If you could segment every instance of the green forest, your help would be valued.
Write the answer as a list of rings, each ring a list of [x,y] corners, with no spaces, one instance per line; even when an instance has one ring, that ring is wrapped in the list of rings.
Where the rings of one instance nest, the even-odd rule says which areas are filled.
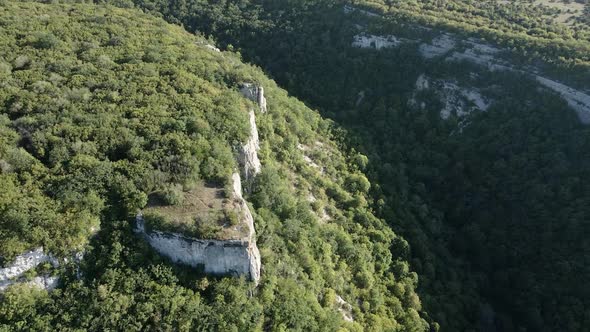
[[[49,293],[17,284],[0,295],[0,330],[12,330],[238,331],[425,330],[427,326],[416,291],[417,278],[403,253],[392,255],[391,246],[405,248],[409,245],[374,214],[364,174],[367,158],[351,149],[341,149],[339,128],[281,90],[257,68],[243,63],[237,53],[216,53],[204,47],[208,41],[139,11],[103,5],[43,4],[28,2],[4,2],[0,10],[2,74],[2,182],[1,218],[2,256],[7,264],[20,251],[41,245],[63,256],[87,246],[79,280],[71,263],[59,267],[63,286]],[[132,219],[153,192],[166,192],[204,180],[223,184],[236,166],[232,148],[245,137],[246,100],[239,95],[238,82],[255,81],[266,87],[270,111],[257,119],[261,137],[261,159],[266,167],[255,181],[249,200],[253,205],[265,276],[257,288],[242,278],[216,278],[200,275],[191,269],[171,264],[132,234]],[[323,174],[307,164],[296,145],[320,142],[325,146],[313,156],[323,167]],[[355,322],[346,322],[336,309],[335,296],[350,300]],[[317,210],[329,210],[331,223],[321,222]],[[312,203],[306,199],[310,192],[318,199]]]
[[[590,127],[581,123],[575,111],[559,94],[540,88],[533,75],[545,75],[587,92],[590,87],[590,3],[577,1],[578,11],[565,21],[566,11],[544,1],[396,0],[156,0],[28,1],[0,0],[0,263],[7,266],[21,253],[41,246],[67,262],[51,272],[61,278],[60,286],[51,292],[17,284],[0,293],[0,331],[564,331],[590,331],[590,241],[590,183]],[[154,195],[175,206],[184,194],[206,183],[225,188],[238,167],[235,148],[248,138],[248,110],[254,105],[239,93],[244,81],[264,86],[269,112],[257,115],[262,171],[250,184],[246,198],[252,211],[262,260],[262,277],[257,287],[244,278],[214,277],[167,260],[133,233],[135,215]],[[534,72],[490,70],[473,63],[423,58],[418,41],[378,50],[350,46],[361,30],[368,35],[394,35],[401,40],[433,41],[441,31],[465,42],[456,47],[466,49],[473,37],[502,49],[501,61]],[[414,92],[417,80],[424,76],[479,90],[491,101],[487,111],[440,118],[443,103],[433,91]],[[80,264],[66,259],[82,251],[86,254]],[[48,265],[27,273],[28,279],[46,272]],[[342,313],[342,298],[350,308],[351,321]],[[419,110],[408,100],[425,101]]]
[[[509,331],[585,330],[590,323],[588,290],[584,282],[587,276],[588,245],[584,237],[588,229],[588,206],[590,189],[583,179],[590,169],[588,147],[590,132],[557,96],[536,91],[531,79],[510,73],[487,72],[470,64],[454,64],[424,61],[412,45],[380,52],[371,52],[350,48],[350,42],[356,32],[355,24],[368,24],[371,31],[392,31],[410,38],[416,31],[407,27],[417,23],[469,37],[477,36],[511,49],[510,62],[527,64],[538,63],[543,70],[583,87],[588,87],[590,74],[586,58],[589,44],[582,36],[588,25],[580,23],[574,36],[567,25],[552,34],[540,23],[541,34],[525,29],[524,21],[539,18],[538,12],[515,10],[508,16],[492,11],[494,1],[484,2],[490,6],[464,7],[467,1],[382,3],[325,1],[293,2],[198,1],[194,2],[135,3],[143,8],[194,31],[217,38],[218,44],[230,49],[238,48],[245,58],[261,66],[289,91],[317,108],[347,130],[346,144],[369,156],[368,171],[378,214],[410,242],[410,265],[419,275],[418,293],[426,311],[445,331],[486,330],[490,307],[494,308],[496,328]],[[459,118],[441,121],[433,108],[417,115],[405,103],[421,70],[437,75],[448,73],[463,77],[475,70],[481,77],[480,84],[505,86],[498,93],[501,100],[486,114],[475,114],[461,136],[454,135]],[[343,5],[353,5],[373,13],[390,13],[380,18],[344,14]],[[356,106],[358,91],[370,91],[372,101]]]

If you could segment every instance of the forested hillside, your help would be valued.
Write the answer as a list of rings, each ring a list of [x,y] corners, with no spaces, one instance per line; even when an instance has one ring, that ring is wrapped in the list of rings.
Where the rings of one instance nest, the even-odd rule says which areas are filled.
[[[590,325],[589,244],[585,237],[590,231],[590,133],[587,116],[590,85],[588,3],[559,1],[490,1],[198,0],[98,0],[93,4],[51,4],[0,0],[0,170],[0,257],[7,266],[22,252],[40,247],[67,262],[51,273],[61,276],[60,286],[50,293],[18,284],[0,294],[0,330],[23,330],[416,331],[439,330],[450,331],[587,331]],[[236,149],[248,136],[248,110],[254,106],[238,92],[244,82],[265,87],[269,111],[255,118],[260,133],[262,172],[247,186],[263,263],[259,287],[241,278],[214,278],[164,259],[132,232],[134,216],[155,195],[167,204],[181,206],[184,193],[211,184],[217,188],[227,187],[237,167]],[[25,274],[24,279],[47,273],[47,264]],[[319,110],[318,114],[277,86],[263,71],[291,94]],[[79,265],[68,258],[85,253]]]
[[[74,253],[85,253],[79,267],[69,259],[53,272],[61,276],[61,285],[51,292],[16,284],[0,294],[0,331],[107,331],[426,331],[430,322],[415,291],[418,276],[408,268],[408,244],[375,215],[369,192],[371,185],[363,173],[367,168],[367,157],[343,145],[347,133],[283,91],[258,68],[242,63],[239,54],[216,51],[209,41],[138,10],[87,4],[44,4],[33,2],[2,1],[0,5],[0,180],[0,253],[6,266],[21,252],[41,246],[58,257],[67,258]],[[215,278],[175,264],[157,254],[132,232],[134,216],[154,193],[176,205],[183,192],[205,182],[225,186],[236,167],[235,147],[246,139],[250,101],[240,95],[239,85],[251,81],[265,87],[269,112],[257,116],[263,170],[249,187],[262,263],[262,277],[257,288],[243,278]],[[45,265],[24,275],[27,279],[49,268]]]
[[[590,172],[590,128],[582,124],[562,94],[543,88],[541,74],[587,93],[590,85],[587,8],[572,22],[552,22],[545,7],[536,8],[524,2],[484,1],[220,1],[135,1],[136,6],[215,39],[226,49],[238,49],[246,59],[261,66],[284,87],[348,130],[347,143],[368,156],[368,172],[379,215],[410,241],[410,251],[405,251],[419,277],[418,291],[427,312],[447,331],[586,331],[590,325],[590,290],[585,281],[590,275],[587,262],[590,249],[585,237],[589,230],[590,187],[585,180]],[[471,97],[474,89],[484,100],[481,112],[449,112],[442,117],[441,109],[446,107],[436,88],[424,88],[426,81]],[[465,54],[469,47],[492,50],[504,69],[466,61],[447,60],[454,53]],[[425,57],[420,49],[441,36],[448,33],[456,45],[449,55]],[[369,40],[366,46],[355,47],[355,42]],[[394,246],[392,253],[401,254]]]

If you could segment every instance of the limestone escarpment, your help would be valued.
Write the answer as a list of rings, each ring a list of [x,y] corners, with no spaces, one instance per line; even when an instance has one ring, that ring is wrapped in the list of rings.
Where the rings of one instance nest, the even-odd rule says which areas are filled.
[[[513,52],[508,48],[493,45],[482,39],[472,37],[466,38],[452,32],[441,32],[425,26],[418,25],[407,27],[419,35],[418,31],[428,31],[431,38],[415,37],[408,39],[393,35],[373,35],[365,33],[366,27],[361,25],[358,33],[351,42],[351,47],[374,49],[378,51],[389,48],[396,48],[404,44],[413,44],[418,46],[419,53],[424,59],[438,61],[443,60],[448,63],[455,63],[468,62],[479,66],[492,72],[502,71],[515,73],[536,80],[539,85],[546,89],[550,90],[565,101],[577,114],[582,124],[590,124],[590,93],[586,90],[574,87],[565,82],[551,78],[552,74],[545,72],[543,66],[532,65],[524,66],[516,63],[506,56]],[[456,110],[459,117],[469,114],[474,109],[485,110],[490,104],[474,89],[466,90],[453,84],[440,84],[437,93],[442,96],[443,109],[441,111],[441,118],[448,118],[452,110]],[[348,5],[343,8],[345,13],[353,15],[357,13],[371,17],[381,17],[380,14],[371,12]],[[444,97],[451,95],[450,99]],[[437,90],[436,85],[433,90]]]
[[[215,275],[227,275],[246,276],[257,284],[260,278],[260,270],[261,264],[259,251],[256,245],[255,238],[254,221],[248,206],[242,196],[241,189],[241,180],[239,174],[234,173],[232,177],[233,183],[233,191],[232,195],[237,204],[237,212],[241,217],[240,223],[246,224],[249,230],[244,237],[220,240],[216,239],[199,239],[186,236],[178,233],[164,232],[156,230],[146,230],[145,223],[141,214],[136,217],[136,232],[140,233],[154,249],[174,262],[191,266],[202,268],[204,273]]]
[[[260,109],[261,113],[266,113],[267,109],[267,102],[264,93],[264,89],[262,86],[251,83],[242,83],[240,90],[245,97],[258,104]]]
[[[248,181],[261,172],[261,163],[258,157],[258,150],[260,149],[258,132],[255,120],[255,115],[254,111],[249,111],[249,119],[251,131],[250,132],[250,136],[247,141],[239,148],[238,161],[241,167],[243,176],[245,181]]]
[[[259,137],[256,122],[255,110],[250,110],[249,113],[250,135],[247,141],[239,147],[238,160],[242,171],[242,175],[245,181],[248,182],[261,171],[261,164],[258,155],[258,151],[260,148]],[[263,87],[252,83],[243,83],[240,90],[243,96],[255,102],[259,105],[261,113],[265,113],[267,110]]]
[[[219,239],[205,239],[192,237],[177,233],[146,229],[144,219],[141,213],[136,216],[136,232],[142,235],[154,249],[174,262],[195,267],[202,268],[204,273],[215,275],[229,275],[246,276],[257,284],[260,278],[261,261],[260,254],[255,241],[256,236],[253,217],[249,208],[242,194],[242,178],[249,182],[261,171],[261,164],[257,154],[260,146],[255,114],[255,110],[249,110],[250,134],[248,140],[238,148],[238,160],[241,170],[242,176],[236,172],[232,174],[232,192],[233,208],[239,219],[238,225],[224,225],[225,230],[236,228],[246,229],[246,232],[225,232],[233,235]],[[241,92],[245,97],[258,103],[261,113],[266,112],[266,101],[263,87],[249,83],[244,83],[241,88]]]
[[[40,247],[17,256],[13,263],[4,268],[0,268],[0,290],[4,290],[10,285],[23,282],[35,286],[49,290],[53,289],[59,281],[59,278],[50,276],[38,276],[29,281],[23,280],[25,273],[44,263],[49,263],[54,267],[59,267],[59,261],[54,257],[44,252],[44,248]]]
[[[418,100],[416,96],[425,91],[431,91],[442,106],[440,113],[441,118],[448,119],[452,114],[456,114],[460,118],[464,117],[475,111],[487,111],[493,101],[483,96],[482,92],[476,88],[461,86],[454,80],[433,79],[423,74],[417,78],[415,85],[415,90],[408,104],[421,109],[425,109],[428,103],[424,100]]]
[[[157,231],[153,231],[145,234],[150,245],[161,254],[171,259],[173,262],[188,265],[194,267],[202,267],[204,273],[215,275],[245,275],[257,283],[259,279],[259,269],[260,265],[257,247],[252,242],[236,240],[213,240],[190,238],[177,233],[169,233]],[[139,225],[144,221],[138,220]]]

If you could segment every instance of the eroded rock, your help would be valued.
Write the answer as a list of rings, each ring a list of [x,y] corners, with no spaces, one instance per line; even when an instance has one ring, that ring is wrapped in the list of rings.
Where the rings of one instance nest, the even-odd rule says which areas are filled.
[[[490,101],[482,95],[478,89],[459,86],[456,82],[448,80],[434,80],[423,74],[418,77],[415,84],[416,92],[432,90],[441,102],[443,106],[440,112],[441,118],[445,119],[449,118],[451,114],[455,114],[459,117],[464,117],[474,111],[487,111],[490,105]],[[418,103],[417,96],[415,92],[414,95],[410,100],[411,105],[418,105],[423,109],[427,105],[423,102]]]
[[[242,195],[241,177],[235,172],[232,176],[233,184],[232,198],[236,203],[236,212],[240,217],[240,224],[246,224],[249,230],[240,237],[225,239],[200,239],[186,236],[182,234],[155,230],[146,230],[145,223],[142,215],[138,214],[136,218],[136,232],[142,235],[154,249],[174,262],[194,267],[202,268],[204,273],[215,275],[227,275],[246,276],[257,284],[260,278],[261,261],[259,251],[256,245],[254,223],[253,217],[247,204]]]
[[[238,163],[240,164],[245,181],[249,181],[261,172],[261,163],[258,156],[258,151],[260,148],[259,138],[254,111],[249,111],[249,121],[251,130],[249,139],[240,147],[238,157]]]
[[[352,306],[341,297],[341,296],[337,295],[336,297],[336,301],[337,309],[342,315],[343,319],[348,322],[353,322],[354,318],[352,314]]]
[[[352,44],[353,47],[362,48],[372,48],[378,50],[385,48],[397,47],[401,44],[401,40],[400,40],[394,36],[387,36],[367,35],[361,34],[354,37]]]
[[[267,113],[267,102],[264,93],[264,89],[262,86],[252,83],[242,83],[240,90],[243,96],[258,104],[260,109],[261,113]]]
[[[49,263],[54,267],[59,267],[59,261],[54,257],[44,252],[43,248],[39,247],[16,257],[13,263],[5,267],[0,269],[0,290],[4,290],[9,286],[13,284],[22,282],[22,279],[27,271],[31,270],[43,263]],[[56,278],[54,277],[36,277],[37,281],[34,280],[28,283],[32,284],[48,290],[53,289],[55,284],[57,284],[57,280],[45,282],[46,278]]]
[[[569,106],[576,111],[581,122],[585,124],[590,124],[590,95],[553,80],[548,79],[537,75],[535,77],[539,83],[548,88],[560,94],[563,99],[565,99]]]
[[[443,34],[433,39],[431,43],[424,43],[420,45],[419,50],[421,54],[424,58],[431,59],[440,56],[444,55],[456,47],[456,43],[453,37],[449,34]]]

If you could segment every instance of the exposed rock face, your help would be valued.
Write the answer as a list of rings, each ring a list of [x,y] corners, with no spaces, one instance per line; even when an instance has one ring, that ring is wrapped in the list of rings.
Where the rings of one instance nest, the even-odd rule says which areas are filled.
[[[577,114],[582,124],[590,124],[590,93],[572,87],[544,76],[538,68],[516,66],[511,63],[502,55],[511,51],[496,47],[482,40],[475,38],[464,39],[454,33],[441,33],[429,42],[418,39],[406,39],[390,35],[379,36],[360,33],[353,38],[352,47],[369,48],[380,50],[386,48],[396,47],[404,43],[420,43],[419,51],[423,58],[427,59],[442,58],[446,61],[455,62],[467,61],[485,67],[491,71],[513,71],[534,78],[543,86],[559,94]],[[459,116],[467,114],[473,110],[485,110],[489,105],[476,90],[461,92],[459,98],[455,97],[443,101],[445,106],[441,113],[442,118],[446,118],[455,110]],[[344,5],[344,13],[353,15],[358,13],[373,17],[382,15],[348,5]],[[445,85],[441,94],[446,95],[452,90],[457,90],[453,85]],[[416,28],[432,31],[432,29],[416,25]],[[469,106],[474,103],[476,107]]]
[[[581,122],[585,124],[590,124],[590,95],[560,83],[540,76],[536,76],[537,81],[546,87],[558,93],[567,101],[568,105],[576,111]]]
[[[247,239],[249,246],[248,251],[249,269],[250,277],[257,285],[260,278],[261,261],[260,254],[255,241],[256,236],[253,217],[249,208],[245,200],[242,195],[242,188],[240,175],[237,173],[232,173],[233,193],[236,199],[240,200],[240,208],[244,216],[244,220],[248,226],[249,232]]]
[[[363,101],[365,97],[365,91],[360,91],[358,94],[357,99],[355,103],[355,106],[358,107]]]
[[[221,50],[215,46],[206,42],[202,41],[197,41],[196,44],[201,46],[205,47],[205,48],[215,52],[221,52]]]
[[[365,35],[358,35],[354,37],[352,44],[353,47],[364,48],[373,48],[379,50],[385,48],[395,47],[401,44],[401,41],[394,36],[387,36]]]
[[[257,153],[260,148],[259,143],[259,139],[258,132],[256,124],[255,115],[254,111],[249,111],[249,119],[251,130],[250,136],[246,143],[241,146],[238,157],[238,161],[242,169],[242,173],[244,177],[245,181],[248,181],[261,172],[261,164]]]
[[[142,214],[137,215],[136,231],[144,236],[150,245],[161,254],[175,262],[195,267],[202,267],[205,273],[216,275],[245,275],[257,284],[260,278],[261,263],[259,250],[256,245],[253,217],[241,193],[241,182],[239,174],[234,173],[232,177],[234,183],[233,187],[234,191],[233,195],[235,200],[239,201],[239,212],[249,229],[247,236],[239,239],[220,240],[198,239],[184,236],[180,234],[157,231],[146,231]]]
[[[421,74],[418,78],[415,84],[417,90],[420,91],[425,90],[430,88],[430,83],[428,77],[425,76],[425,74]]]
[[[467,88],[459,86],[454,81],[440,80],[433,80],[423,74],[418,77],[415,84],[417,92],[432,89],[444,107],[440,111],[441,118],[445,119],[449,118],[451,114],[455,114],[459,117],[463,117],[474,111],[487,111],[491,103],[482,95],[480,91],[474,88]],[[416,92],[409,103],[412,105],[418,104],[416,98]],[[419,108],[425,108],[426,104],[422,101]]]
[[[240,90],[243,95],[247,98],[258,104],[262,113],[266,113],[267,109],[267,103],[266,99],[264,95],[264,87],[251,83],[243,83]]]
[[[343,319],[348,322],[353,322],[354,320],[353,316],[352,315],[352,308],[350,304],[344,300],[341,296],[337,295],[336,297],[336,301],[337,309],[342,315]]]
[[[51,263],[56,268],[59,264],[57,259],[45,253],[42,247],[40,247],[18,256],[12,264],[4,268],[0,268],[0,290],[4,290],[11,285],[19,282],[18,279],[22,277],[28,271],[43,263],[47,262]],[[49,277],[37,277],[32,281],[29,284],[38,286],[49,290],[54,288],[58,281],[58,277]]]
[[[27,282],[25,283],[28,285],[34,287],[36,287],[50,291],[56,288],[60,282],[60,278],[56,276],[52,276],[46,275],[44,276],[38,276]]]
[[[367,16],[374,17],[379,17],[382,15],[365,10],[360,9],[349,5],[345,5],[343,9],[345,14],[349,14],[353,13],[358,12]]]
[[[206,44],[205,47],[213,51],[217,52],[221,52],[220,49],[212,45],[208,44]]]
[[[149,244],[157,251],[177,263],[188,265],[194,267],[202,267],[205,273],[215,275],[245,275],[257,284],[260,278],[261,262],[260,254],[255,241],[256,236],[253,217],[245,200],[242,195],[242,181],[239,173],[233,173],[232,177],[233,187],[233,198],[237,206],[236,211],[240,218],[240,224],[246,224],[248,231],[245,235],[227,239],[200,239],[188,237],[181,234],[154,230],[146,231],[142,215],[138,214],[136,218],[136,232],[143,235]],[[239,149],[238,161],[241,167],[243,176],[246,181],[251,179],[261,171],[261,164],[257,153],[259,149],[259,138],[256,124],[255,111],[251,110],[249,114],[249,121],[251,130],[249,139]],[[247,98],[259,104],[261,113],[267,112],[266,101],[263,87],[250,83],[243,83],[241,89],[242,94]]]
[[[260,148],[259,143],[259,137],[256,122],[255,112],[252,109],[249,113],[250,132],[250,136],[246,143],[241,146],[239,150],[238,161],[242,170],[242,175],[245,181],[249,181],[250,180],[261,171],[261,164],[257,153]],[[267,111],[266,100],[264,96],[264,91],[263,87],[252,83],[242,83],[240,92],[247,98],[255,102],[259,105],[261,113],[265,113]]]
[[[423,57],[429,59],[444,55],[456,47],[456,43],[452,36],[448,34],[442,34],[442,35],[433,39],[431,43],[424,43],[420,45],[419,50]]]

